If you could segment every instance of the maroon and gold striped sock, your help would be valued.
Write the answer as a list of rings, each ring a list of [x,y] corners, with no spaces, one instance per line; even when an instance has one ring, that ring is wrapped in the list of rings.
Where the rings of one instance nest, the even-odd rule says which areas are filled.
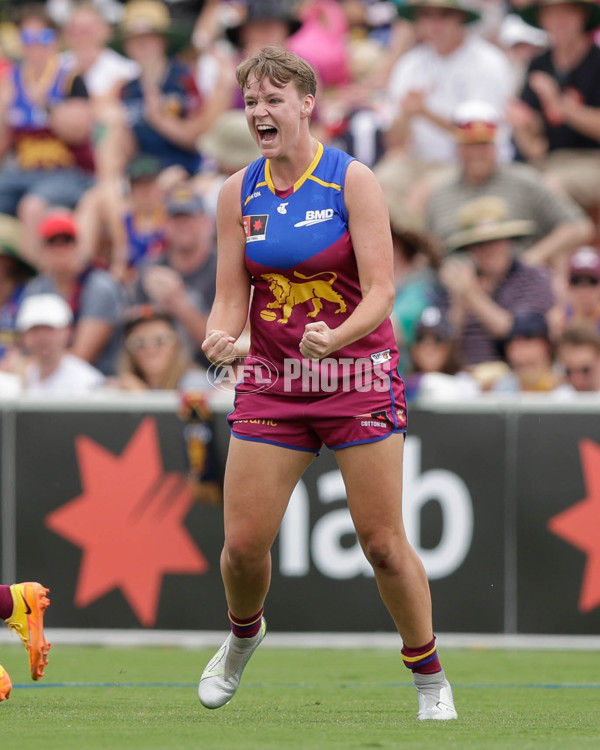
[[[441,671],[442,669],[437,653],[435,635],[430,642],[419,648],[411,648],[404,646],[401,651],[403,660],[406,667],[417,673],[424,674],[433,674]]]
[[[259,633],[261,626],[261,621],[264,611],[264,607],[261,607],[258,613],[248,618],[238,618],[229,611],[228,614],[232,631],[234,635],[240,638],[251,638]]]

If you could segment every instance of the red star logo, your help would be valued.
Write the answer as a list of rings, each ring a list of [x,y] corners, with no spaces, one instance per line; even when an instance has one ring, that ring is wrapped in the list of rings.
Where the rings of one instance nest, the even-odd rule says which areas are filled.
[[[587,493],[587,497],[549,520],[548,525],[550,531],[587,554],[587,558],[579,601],[579,610],[584,613],[592,610],[600,605],[600,446],[590,440],[581,440],[580,445],[580,452]]]
[[[260,219],[256,219],[253,223],[253,230],[255,231],[259,231],[262,227],[263,225],[261,220]]]
[[[209,565],[182,523],[194,501],[183,475],[174,471],[164,474],[156,424],[154,418],[145,418],[119,457],[87,437],[81,435],[75,440],[83,493],[47,516],[45,522],[48,528],[81,548],[83,553],[75,594],[75,606],[85,607],[116,588],[120,589],[143,626],[152,626],[156,620],[163,574],[169,573],[205,573]]]

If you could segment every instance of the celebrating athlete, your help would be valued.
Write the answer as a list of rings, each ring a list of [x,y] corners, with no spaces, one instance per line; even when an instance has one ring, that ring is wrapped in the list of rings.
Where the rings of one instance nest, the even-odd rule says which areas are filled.
[[[228,418],[232,431],[224,484],[225,545],[220,560],[232,633],[202,673],[198,697],[206,708],[217,708],[229,702],[237,690],[245,664],[265,636],[264,602],[270,585],[271,549],[294,487],[323,444],[334,450],[346,487],[348,505],[360,544],[373,568],[379,591],[403,640],[402,659],[412,671],[418,692],[420,719],[453,719],[457,716],[450,687],[437,656],[428,583],[423,566],[407,540],[402,521],[402,461],[406,415],[403,383],[397,372],[398,355],[389,318],[393,302],[392,246],[387,209],[382,192],[370,169],[339,150],[324,146],[311,135],[309,124],[315,103],[316,81],[313,69],[301,58],[278,47],[267,47],[238,66],[237,78],[243,94],[248,125],[263,156],[227,180],[219,198],[217,291],[202,349],[212,362],[225,362],[237,357],[236,341],[245,327],[249,309],[251,332],[250,363],[257,362],[256,372],[246,365],[244,378],[236,387],[235,408]],[[272,378],[267,380],[257,364],[267,362]]]

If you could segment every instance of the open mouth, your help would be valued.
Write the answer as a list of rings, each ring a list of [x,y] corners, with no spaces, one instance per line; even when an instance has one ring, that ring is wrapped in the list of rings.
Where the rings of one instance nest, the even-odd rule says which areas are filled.
[[[275,138],[277,134],[277,129],[270,125],[258,125],[257,130],[261,144],[268,144],[272,142]]]

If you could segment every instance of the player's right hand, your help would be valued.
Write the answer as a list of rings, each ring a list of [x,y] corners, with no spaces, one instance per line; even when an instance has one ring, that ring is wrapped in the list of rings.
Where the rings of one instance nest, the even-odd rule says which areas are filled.
[[[210,361],[214,364],[226,364],[232,362],[237,356],[237,350],[235,344],[235,339],[224,331],[218,330],[210,330],[202,345],[202,350]]]

